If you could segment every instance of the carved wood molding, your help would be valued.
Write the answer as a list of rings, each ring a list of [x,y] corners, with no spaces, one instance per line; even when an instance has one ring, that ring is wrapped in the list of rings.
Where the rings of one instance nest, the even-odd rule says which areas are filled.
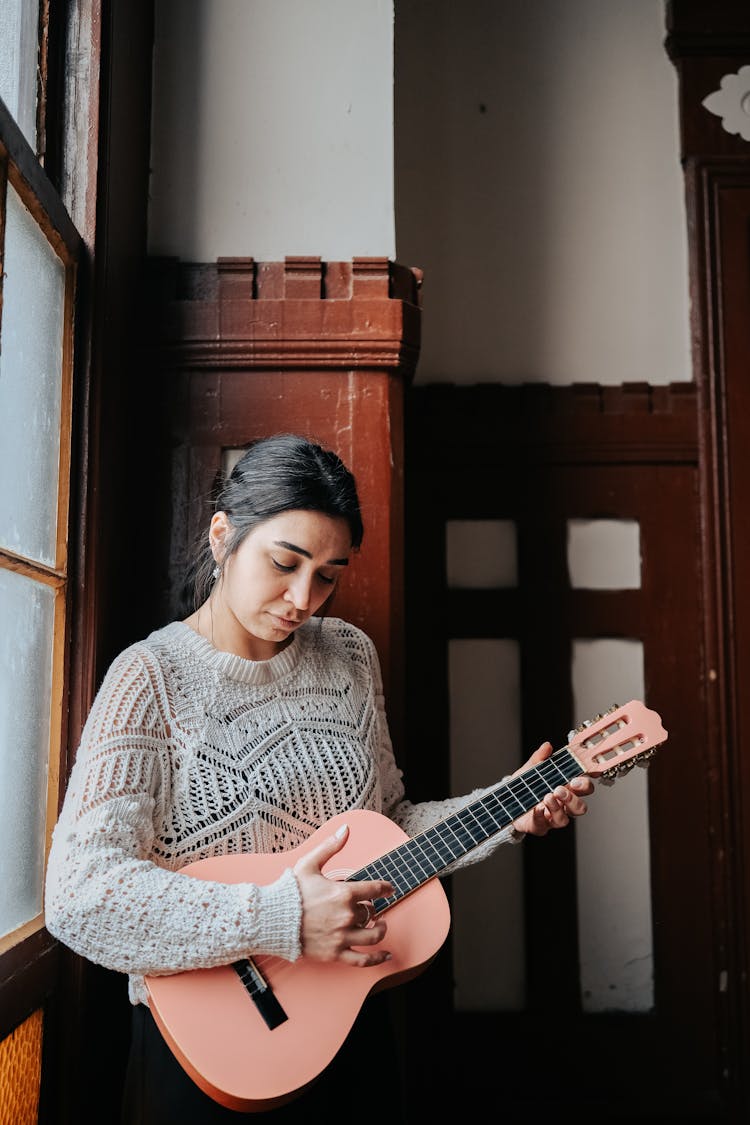
[[[667,7],[665,48],[677,71],[680,82],[680,126],[683,157],[714,155],[750,158],[750,144],[741,137],[726,131],[720,118],[704,104],[721,86],[722,80],[736,72],[740,63],[750,60],[750,25],[746,0],[671,0]]]
[[[666,22],[668,33],[664,44],[670,58],[710,56],[717,57],[740,57],[750,55],[750,29],[746,0],[713,0],[709,3],[704,0],[669,0],[666,7]]]
[[[461,388],[437,386],[411,388],[406,398],[411,420],[409,431],[412,449],[428,451],[445,442],[447,435],[458,444],[480,450],[494,463],[577,463],[620,464],[697,463],[699,443],[695,384],[685,383],[656,386],[639,382],[612,386],[581,384],[559,387],[543,384],[508,386],[489,384]],[[459,414],[463,425],[457,430],[453,421]]]
[[[350,369],[361,368],[389,369],[410,380],[419,355],[421,272],[378,257],[355,257],[350,261],[324,262],[319,257],[289,257],[277,262],[258,262],[251,258],[221,258],[212,264],[192,264],[153,258],[150,263],[147,308],[151,313],[151,338],[159,353],[159,366],[198,369]]]

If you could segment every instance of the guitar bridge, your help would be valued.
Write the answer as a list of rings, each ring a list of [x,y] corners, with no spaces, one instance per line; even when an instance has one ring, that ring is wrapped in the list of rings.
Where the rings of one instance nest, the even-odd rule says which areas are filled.
[[[272,1030],[287,1020],[288,1017],[269,984],[255,964],[251,959],[241,959],[231,964],[237,974],[267,1026]]]

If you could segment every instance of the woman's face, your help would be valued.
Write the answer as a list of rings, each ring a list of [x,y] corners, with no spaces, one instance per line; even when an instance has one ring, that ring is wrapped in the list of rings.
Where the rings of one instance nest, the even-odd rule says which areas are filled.
[[[285,647],[298,627],[317,612],[332,592],[349,559],[352,550],[350,530],[346,520],[311,511],[295,510],[280,514],[260,524],[248,533],[236,551],[224,558],[224,546],[232,529],[225,512],[216,513],[211,521],[210,540],[214,556],[223,569],[210,599],[214,646],[253,660],[267,659]]]

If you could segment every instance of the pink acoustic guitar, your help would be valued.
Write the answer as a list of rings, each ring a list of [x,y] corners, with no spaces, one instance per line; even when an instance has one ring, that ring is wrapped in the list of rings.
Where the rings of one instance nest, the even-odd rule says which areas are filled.
[[[325,869],[328,877],[354,880],[387,878],[397,889],[393,896],[374,901],[376,914],[388,910],[388,947],[394,956],[385,964],[365,969],[301,958],[293,964],[267,955],[248,958],[229,965],[146,978],[152,1012],[164,1038],[187,1073],[205,1093],[227,1108],[249,1112],[271,1109],[297,1096],[322,1073],[341,1047],[369,993],[415,977],[434,959],[448,935],[450,923],[448,900],[438,877],[448,865],[502,830],[558,786],[582,774],[610,781],[639,763],[646,764],[667,736],[658,715],[636,700],[582,725],[553,756],[500,785],[412,839],[384,815],[357,809],[332,818],[296,849],[278,854],[225,855],[197,861],[181,869],[185,875],[228,883],[251,882],[268,885],[344,822],[351,828],[347,842]]]

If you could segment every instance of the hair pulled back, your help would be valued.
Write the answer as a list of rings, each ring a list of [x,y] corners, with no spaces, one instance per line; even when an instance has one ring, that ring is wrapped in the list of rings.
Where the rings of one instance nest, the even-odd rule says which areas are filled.
[[[283,433],[254,441],[238,460],[228,477],[221,483],[213,504],[213,512],[225,511],[232,529],[225,542],[224,561],[236,551],[248,533],[260,524],[286,511],[299,510],[316,511],[335,518],[343,518],[348,524],[354,550],[361,545],[364,531],[354,476],[336,453],[300,435]],[[192,609],[198,608],[208,597],[214,582],[216,562],[213,557],[206,528],[200,539],[188,580],[188,594],[192,586]]]

